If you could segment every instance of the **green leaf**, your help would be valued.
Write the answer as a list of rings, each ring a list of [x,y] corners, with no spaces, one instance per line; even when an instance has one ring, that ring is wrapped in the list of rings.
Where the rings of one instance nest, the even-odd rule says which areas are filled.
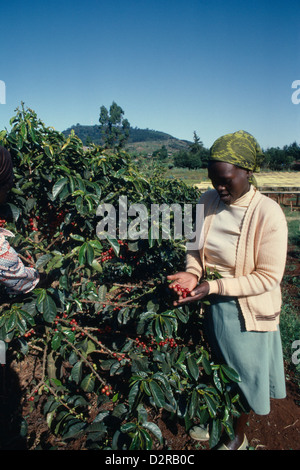
[[[119,256],[120,248],[120,246],[117,240],[113,238],[109,237],[107,237],[107,239],[112,247],[114,252],[116,256]]]
[[[107,289],[106,285],[103,285],[99,287],[98,292],[98,297],[100,302],[105,300],[106,295],[107,293]]]
[[[57,308],[55,303],[53,299],[47,294],[44,295],[42,299],[37,305],[37,306],[39,310],[43,315],[44,319],[47,323],[52,323],[54,320],[57,314]]]
[[[94,350],[95,352],[96,347],[94,343],[95,342],[93,342],[89,340],[87,344],[86,356],[87,355],[88,355],[92,353]]]
[[[26,332],[27,327],[26,322],[20,315],[17,315],[17,322],[16,326],[17,326],[19,331],[21,335],[25,334]]]
[[[83,365],[82,361],[78,361],[73,367],[71,372],[71,376],[72,378],[75,382],[77,384],[79,383],[82,377],[82,365]]]
[[[27,138],[27,129],[25,123],[23,122],[20,127],[21,134],[23,139],[26,140]]]
[[[201,360],[202,362],[203,367],[205,371],[209,376],[212,372],[211,366],[209,360],[204,356],[206,355],[203,355]]]
[[[13,314],[12,312],[9,318],[6,323],[6,331],[8,332],[12,331],[15,327],[17,320],[17,316],[15,312]]]
[[[147,422],[148,416],[148,414],[143,404],[139,404],[137,408],[138,415],[138,419],[139,423],[143,423]]]
[[[154,333],[155,331],[156,340],[163,340],[164,338],[163,332],[162,332],[160,319],[161,318],[157,317],[154,322]]]
[[[94,389],[95,383],[95,379],[93,375],[91,374],[89,374],[83,379],[81,383],[81,387],[85,392],[89,392],[89,393],[93,391]]]
[[[222,425],[221,420],[217,419],[213,419],[215,420],[212,420],[212,424],[211,426],[210,433],[209,444],[210,448],[212,448],[216,446],[220,440],[221,435],[222,431]]]
[[[155,423],[151,422],[145,422],[147,423],[143,423],[143,427],[149,430],[159,441],[161,444],[163,441],[163,437],[162,433],[160,429]]]
[[[193,390],[190,401],[189,406],[189,414],[191,418],[193,418],[198,410],[199,396],[196,390]]]
[[[208,394],[206,393],[203,395],[208,408],[209,413],[211,417],[215,417],[217,413],[217,408],[215,403],[211,396]]]
[[[11,192],[18,195],[24,195],[24,192],[20,189],[13,187],[12,189],[11,187]]]
[[[103,411],[100,411],[97,415],[93,421],[93,424],[97,424],[102,422],[108,415],[109,417],[110,412],[107,410]]]
[[[83,244],[80,249],[79,252],[78,258],[79,262],[80,265],[84,265],[86,260],[85,253],[86,255],[86,245],[87,247],[86,243],[83,243]]]
[[[120,429],[122,431],[120,432],[127,433],[132,432],[136,430],[136,424],[131,422],[127,423],[126,423],[122,425]]]
[[[94,258],[94,250],[92,246],[87,242],[86,245],[86,259],[88,264],[91,265],[92,265]]]
[[[187,323],[189,318],[189,314],[188,313],[183,311],[184,310],[180,308],[176,308],[178,309],[175,309],[175,312],[179,320],[184,323]]]
[[[103,247],[99,240],[90,240],[89,242],[92,247],[96,250],[101,251]]]
[[[56,414],[56,409],[52,410],[51,412],[47,413],[46,417],[46,421],[48,425],[48,426],[51,430],[51,425],[54,417]]]
[[[238,373],[232,368],[227,365],[223,364],[225,365],[221,365],[220,367],[223,373],[227,376],[230,381],[236,382],[240,382],[241,380]]]
[[[77,210],[80,214],[84,214],[83,198],[82,196],[78,196],[76,199],[75,204]]]
[[[216,370],[214,370],[213,375],[213,380],[215,385],[218,390],[222,393],[223,390],[222,383],[221,379],[219,378],[218,371]]]
[[[172,323],[169,318],[160,316],[162,317],[160,321],[163,327],[165,334],[169,337],[171,337],[173,333]]]
[[[155,403],[158,407],[162,407],[165,405],[165,401],[163,392],[161,388],[155,381],[151,380],[149,383],[149,386]]]
[[[36,269],[39,269],[45,266],[52,257],[52,255],[50,254],[47,254],[40,256],[37,261],[35,265]]]
[[[187,360],[187,368],[189,373],[195,381],[196,380],[199,378],[199,368],[196,361],[193,356],[189,356]]]
[[[70,234],[70,238],[71,238],[77,241],[84,242],[85,242],[85,238],[83,236],[76,234]]]
[[[136,432],[134,436],[130,445],[129,450],[140,450],[141,448],[141,443],[140,436],[138,432]]]
[[[73,343],[75,339],[75,333],[69,329],[65,329],[64,328],[63,333],[67,338],[69,342]]]
[[[13,216],[14,221],[17,221],[21,213],[21,209],[14,205],[15,204],[10,203],[6,204],[8,205],[10,209]]]
[[[89,212],[92,212],[93,210],[93,201],[91,197],[87,196],[85,196],[85,200],[87,203]]]
[[[86,423],[78,422],[78,420],[74,420],[74,424],[73,424],[70,426],[68,426],[68,429],[66,433],[63,433],[63,438],[66,439],[74,438],[80,434],[80,433],[86,425],[84,424]]]
[[[55,253],[51,260],[49,260],[47,266],[45,270],[47,274],[48,273],[52,270],[53,270],[62,266],[63,260],[64,259],[62,254],[60,253]]]
[[[55,199],[62,190],[67,183],[68,182],[68,178],[64,177],[65,178],[62,178],[54,184],[53,188],[52,189],[52,195],[54,199]]]
[[[48,157],[52,159],[53,155],[53,150],[51,146],[45,146],[44,149],[45,152]]]
[[[145,381],[144,380],[141,384],[141,389],[147,394],[145,395],[151,396],[151,390],[149,384],[149,382]]]
[[[229,418],[227,421],[222,420],[222,423],[226,432],[231,440],[233,440],[235,436],[234,428],[233,427],[232,423]]]
[[[6,136],[7,131],[6,130],[2,130],[0,133],[0,141],[2,141]]]
[[[51,343],[51,346],[53,350],[57,350],[60,347],[61,343],[61,334],[60,332],[56,332],[53,336]]]
[[[31,314],[28,312],[22,309],[19,310],[19,315],[21,315],[25,320],[28,323],[32,326],[36,325],[35,324],[35,321]]]
[[[152,439],[150,435],[146,430],[141,428],[140,430],[140,434],[143,439],[144,446],[143,444],[142,447],[142,448],[147,450],[151,450],[152,448],[153,443]]]
[[[131,410],[132,409],[133,409],[136,402],[136,400],[139,394],[139,390],[140,385],[139,382],[135,382],[130,389],[128,397],[128,404]]]
[[[117,373],[119,373],[119,369],[122,367],[118,361],[115,361],[112,365],[110,369],[110,375],[112,376],[116,374]]]
[[[41,305],[44,300],[47,294],[46,289],[42,289],[38,290],[37,288],[38,297],[37,295],[37,305],[38,307],[40,303]],[[42,311],[41,312],[42,314]]]

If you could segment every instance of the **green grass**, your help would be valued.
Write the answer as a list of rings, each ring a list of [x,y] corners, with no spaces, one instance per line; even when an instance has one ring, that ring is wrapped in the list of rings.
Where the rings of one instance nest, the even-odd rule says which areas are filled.
[[[299,313],[296,312],[294,308],[293,302],[289,302],[289,299],[283,295],[283,304],[281,314],[280,328],[282,343],[283,353],[284,359],[287,365],[287,379],[289,376],[289,371],[293,373],[299,388],[300,386],[300,364],[295,364],[292,359],[293,357],[293,353],[297,353],[297,357],[296,358],[298,362],[300,356],[297,352],[299,350],[299,346],[296,346],[294,342],[300,340],[300,324]]]
[[[287,220],[288,224],[289,236],[289,243],[295,245],[299,250],[300,252],[300,244],[299,240],[300,230],[300,212],[298,211],[292,211],[285,208],[284,210]]]
[[[195,169],[181,168],[173,167],[172,161],[169,159],[163,162],[159,162],[154,159],[148,158],[142,158],[140,157],[133,161],[138,165],[139,170],[147,177],[152,176],[155,171],[159,171],[159,175],[167,179],[176,179],[182,181],[189,186],[191,186],[205,182],[210,182],[210,181],[207,175],[207,169]]]
[[[267,172],[262,172],[255,175],[258,183],[258,186],[262,188],[266,187],[271,188],[280,188],[299,187],[299,172],[280,172],[271,171]],[[165,170],[164,176],[168,178],[170,177],[177,178],[183,180],[186,184],[191,185],[205,183],[210,181],[207,175],[207,169],[194,169],[190,170],[187,168],[178,168],[175,167]]]
[[[297,264],[297,259],[299,266],[300,258],[300,243],[299,239],[300,227],[300,211],[291,211],[285,207],[284,210],[288,224],[289,236],[289,249],[292,253],[294,261],[293,264],[287,262],[288,273],[284,277],[282,285],[282,289],[283,301],[282,306],[280,326],[283,350],[284,358],[289,369],[294,375],[299,387],[300,387],[300,364],[294,364],[292,360],[292,356],[298,348],[293,348],[293,343],[300,340],[300,313],[299,309],[300,303],[299,297],[300,287],[300,282],[299,277],[296,272]]]
[[[210,181],[208,178],[207,173],[207,169],[196,169],[192,170],[185,168],[174,168],[167,170],[164,176],[168,178],[173,177],[173,178],[177,178],[183,181],[188,185],[200,184],[201,182],[206,181],[204,182]]]

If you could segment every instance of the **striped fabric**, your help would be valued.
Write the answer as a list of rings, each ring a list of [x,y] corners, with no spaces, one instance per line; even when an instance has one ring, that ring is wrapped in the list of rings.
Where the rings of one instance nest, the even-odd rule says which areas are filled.
[[[0,227],[0,283],[9,289],[13,293],[27,293],[36,287],[39,281],[39,274],[34,268],[26,267],[23,263],[14,249],[10,245],[6,239],[6,237],[12,237],[15,235],[7,230]]]

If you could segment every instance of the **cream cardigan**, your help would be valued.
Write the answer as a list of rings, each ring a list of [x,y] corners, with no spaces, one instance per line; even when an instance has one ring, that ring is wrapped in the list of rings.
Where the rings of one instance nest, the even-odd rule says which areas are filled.
[[[206,240],[205,249],[205,261],[206,267],[212,270],[216,269],[223,278],[231,277],[235,277],[235,270],[237,246],[245,213],[254,195],[255,189],[251,184],[251,189],[232,204],[226,205],[221,201],[216,210],[215,215],[211,221],[209,235]]]
[[[245,214],[237,247],[235,273],[234,278],[225,278],[209,281],[210,289],[209,294],[216,293],[220,295],[237,297],[243,314],[246,330],[251,331],[275,331],[279,322],[281,306],[281,292],[280,285],[285,269],[287,249],[287,224],[283,212],[277,203],[256,190]],[[205,245],[211,222],[220,201],[217,191],[209,190],[200,197],[199,204],[204,204],[204,229],[203,236],[204,242],[202,248],[196,251],[188,251],[186,259],[186,271],[196,274],[199,280],[205,278]]]

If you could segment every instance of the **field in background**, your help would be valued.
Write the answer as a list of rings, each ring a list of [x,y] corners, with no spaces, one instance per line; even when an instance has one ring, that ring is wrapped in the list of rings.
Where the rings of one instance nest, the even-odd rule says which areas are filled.
[[[255,173],[255,177],[260,189],[285,190],[300,190],[300,172],[289,172],[272,171],[268,172]],[[181,168],[173,168],[167,171],[165,176],[177,178],[182,180],[189,185],[195,185],[200,189],[204,190],[212,187],[211,183],[207,176],[207,169],[202,169],[192,170]]]
[[[257,181],[258,186],[262,188],[266,187],[271,188],[289,188],[289,190],[297,188],[300,191],[300,172],[279,172],[274,171],[272,172],[262,172],[254,175]]]
[[[185,168],[171,168],[173,169],[166,170],[165,177],[170,178],[174,178],[179,179],[183,181],[189,185],[203,185],[204,188],[209,184],[211,185],[210,181],[207,176],[207,169],[198,169],[192,170]]]

